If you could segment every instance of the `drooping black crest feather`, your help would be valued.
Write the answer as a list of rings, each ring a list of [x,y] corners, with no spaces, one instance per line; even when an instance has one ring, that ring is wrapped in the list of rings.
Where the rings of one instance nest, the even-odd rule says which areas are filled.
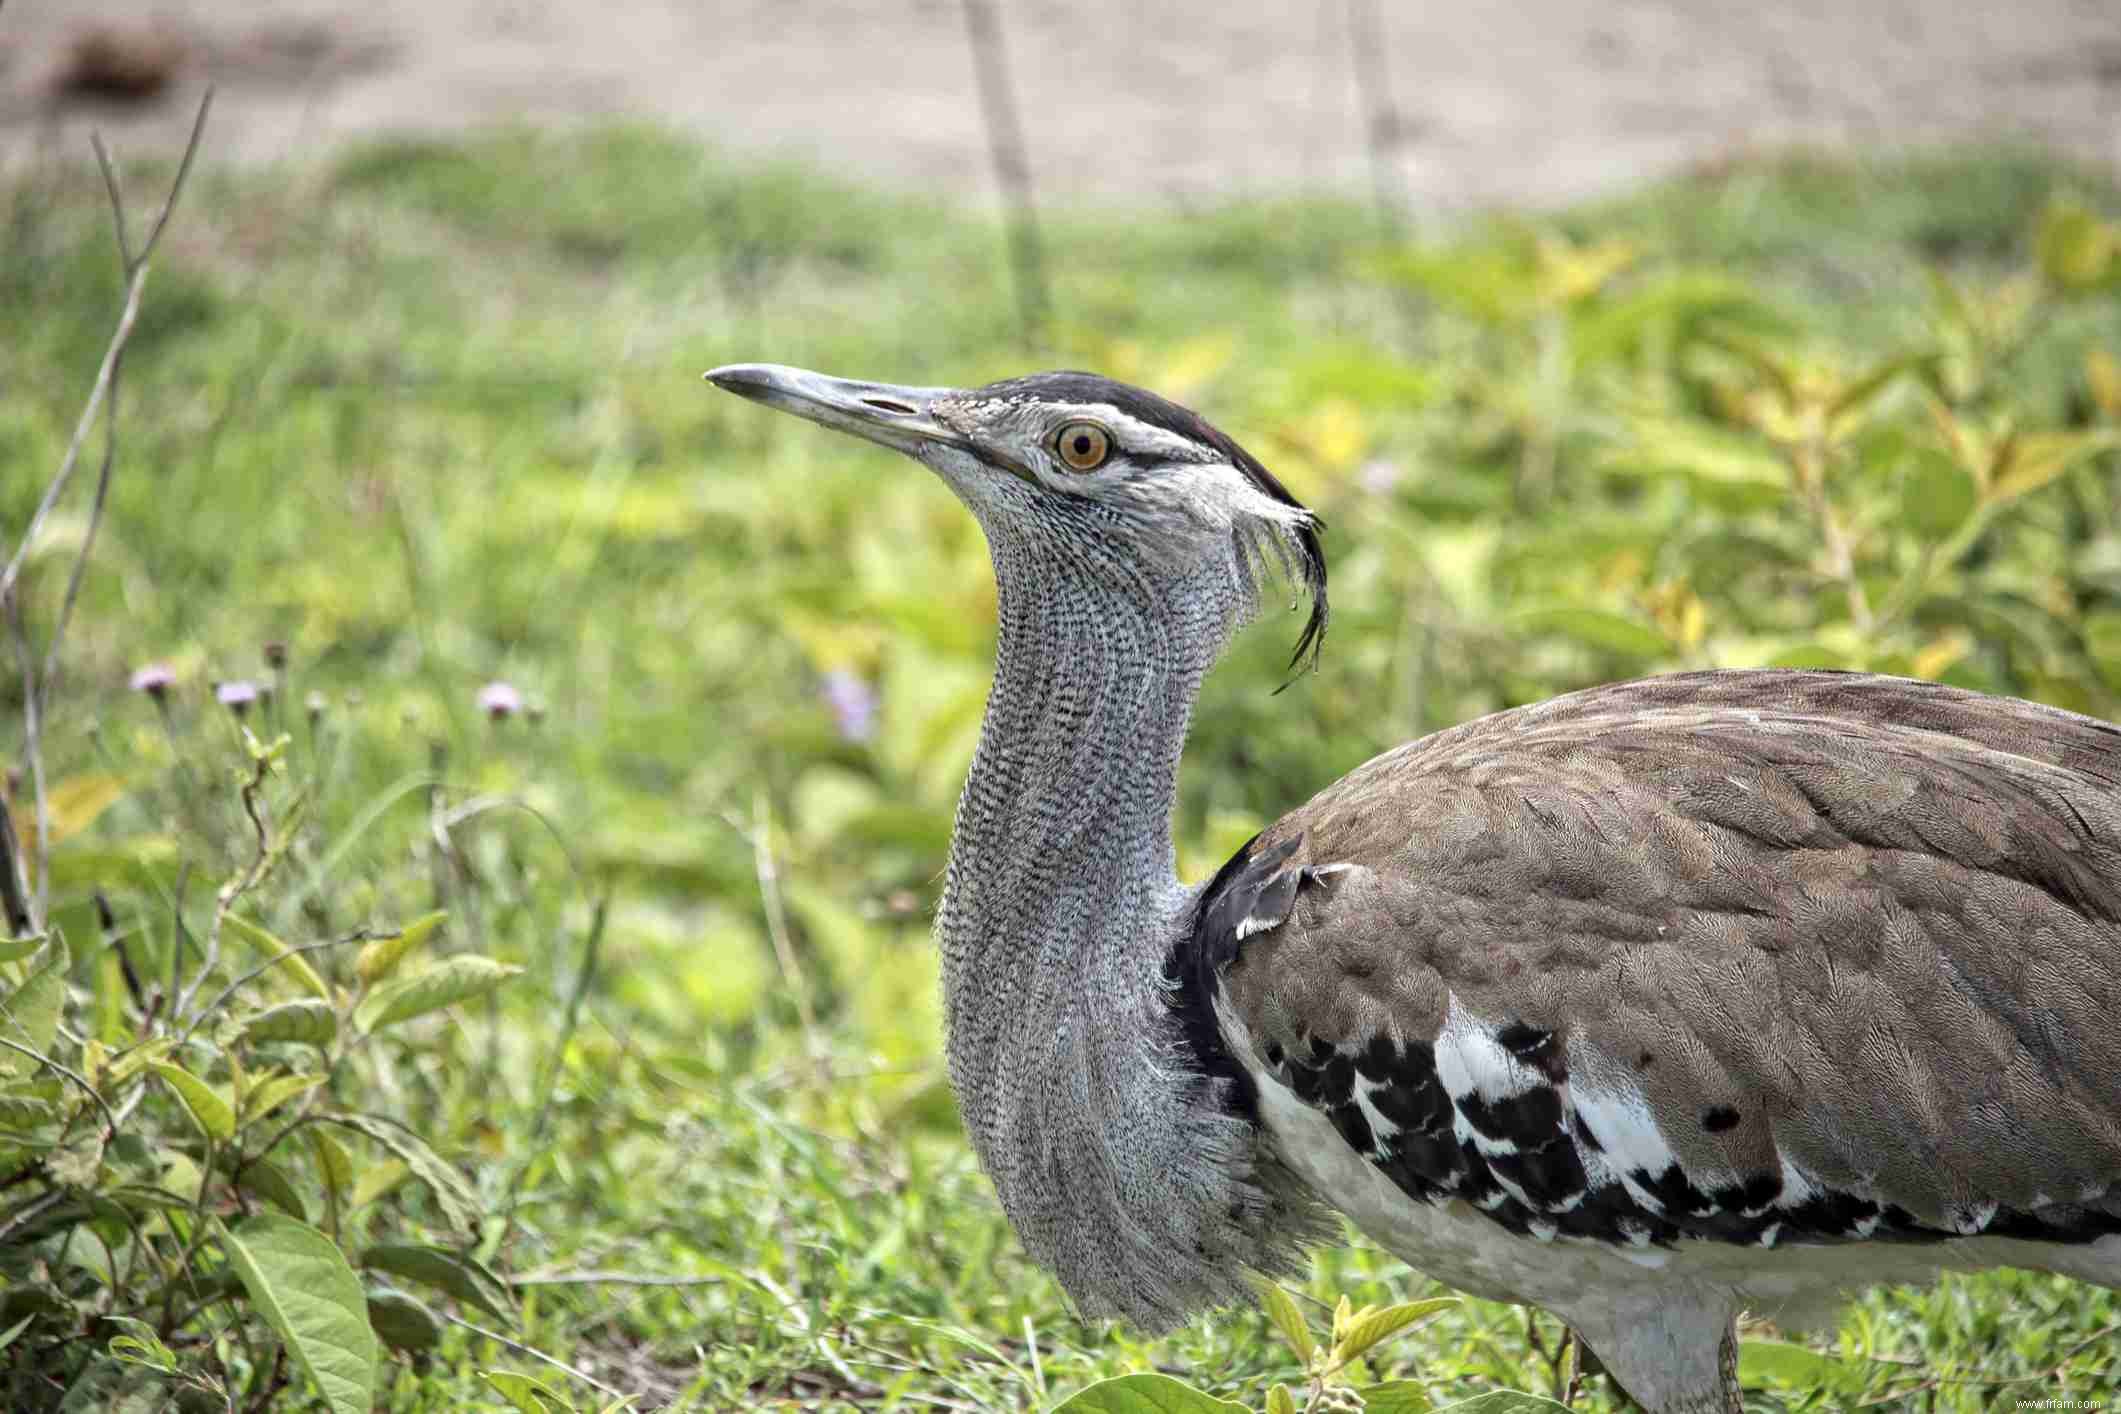
[[[1303,513],[1303,520],[1293,531],[1298,551],[1295,575],[1312,608],[1292,654],[1290,668],[1317,667],[1329,619],[1326,561],[1320,539],[1321,519],[1302,505],[1264,465],[1237,442],[1194,411],[1150,391],[1089,372],[1069,370],[1041,373],[995,382],[977,390],[978,397],[1107,404],[1140,421],[1210,447],[1228,459],[1262,494]]]

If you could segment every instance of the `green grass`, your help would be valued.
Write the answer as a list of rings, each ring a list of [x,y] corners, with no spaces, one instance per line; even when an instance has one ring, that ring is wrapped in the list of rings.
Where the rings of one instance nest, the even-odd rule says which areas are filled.
[[[101,888],[144,970],[161,977],[250,845],[230,780],[241,746],[209,683],[261,676],[264,643],[290,645],[265,726],[291,735],[275,808],[306,790],[313,809],[254,912],[283,939],[322,940],[448,908],[447,941],[527,968],[498,998],[422,1021],[407,1046],[333,1071],[334,1100],[399,1115],[473,1175],[489,1218],[478,1255],[524,1283],[517,1339],[625,1391],[689,1407],[1038,1408],[1106,1374],[1159,1367],[1241,1399],[1296,1371],[1258,1312],[1227,1312],[1156,1343],[1079,1321],[1015,1246],[960,1136],[941,1075],[928,919],[989,667],[992,589],[977,528],[918,468],[711,393],[701,369],[756,358],[910,383],[977,382],[1041,366],[1093,366],[1199,403],[1327,514],[1337,616],[1322,672],[1273,697],[1296,619],[1250,632],[1207,689],[1184,780],[1182,866],[1198,878],[1257,825],[1382,747],[1485,710],[1657,667],[1786,660],[1916,671],[2113,715],[2121,689],[2121,501],[2088,351],[2121,349],[2116,300],[2036,288],[2033,229],[2044,204],[2070,194],[2112,214],[2112,188],[2035,156],[1975,156],[1860,168],[1804,159],[1696,175],[1618,202],[1387,249],[1360,208],[1302,202],[1177,214],[1053,213],[1051,347],[1024,352],[996,229],[929,204],[738,165],[671,137],[621,132],[372,146],[314,167],[201,177],[158,260],[124,375],[121,462],[44,751],[54,782],[122,787],[98,815],[82,807],[53,859],[55,917],[75,943],[75,1026],[121,1044],[140,1031],[90,910]],[[117,270],[92,169],[61,164],[1,193],[0,518],[10,545],[65,445],[113,319]],[[1893,1361],[1936,1409],[1986,1409],[2020,1395],[2121,1396],[2121,1299],[2051,1278],[2000,1274],[1868,1297],[1821,1347]],[[1782,452],[1758,433],[1761,389],[1779,376],[1824,388],[1911,346],[1939,355],[1850,416],[1824,494],[1857,553],[1837,574]],[[1516,1310],[1473,1301],[1373,1357],[1372,1374],[1432,1380],[1437,1397],[1551,1383]],[[410,1412],[498,1402],[475,1369],[552,1370],[457,1325],[428,1356],[392,1362],[386,1406]],[[1986,447],[2009,429],[2081,440],[2052,478],[2003,496],[1942,449],[1951,419]],[[1319,1255],[1309,1295],[1384,1303],[1430,1290],[1400,1264],[1361,1246]],[[24,591],[32,625],[47,624],[86,515],[78,492],[40,546]],[[440,1231],[428,1200],[407,1186],[344,1214],[347,1244]],[[874,738],[842,736],[819,690],[837,672],[874,690]],[[125,677],[154,659],[179,670],[168,727]],[[489,679],[518,685],[538,711],[490,723],[473,697]],[[1615,241],[1633,256],[1568,296],[1554,282]],[[1760,1388],[1758,1408],[1823,1407],[1834,1400]],[[584,1271],[688,1285],[537,1281]],[[76,1316],[103,1298],[76,1272]]]

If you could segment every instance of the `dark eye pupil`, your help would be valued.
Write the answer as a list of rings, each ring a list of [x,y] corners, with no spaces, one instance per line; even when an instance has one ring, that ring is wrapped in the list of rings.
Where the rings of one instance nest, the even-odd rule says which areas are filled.
[[[1074,450],[1078,456],[1083,456],[1088,454],[1091,448],[1091,439],[1086,435],[1078,434],[1073,443]]]

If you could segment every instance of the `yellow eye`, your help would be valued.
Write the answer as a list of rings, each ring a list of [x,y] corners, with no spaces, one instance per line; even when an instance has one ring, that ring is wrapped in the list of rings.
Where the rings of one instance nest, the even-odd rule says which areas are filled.
[[[1101,427],[1090,422],[1075,422],[1063,426],[1055,437],[1055,448],[1062,461],[1073,470],[1086,472],[1095,469],[1106,461],[1111,451],[1110,435]]]

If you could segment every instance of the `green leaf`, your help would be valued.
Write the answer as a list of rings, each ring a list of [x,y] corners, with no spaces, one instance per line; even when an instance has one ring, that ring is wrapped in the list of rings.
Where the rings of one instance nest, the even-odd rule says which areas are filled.
[[[1397,1380],[1359,1388],[1355,1391],[1363,1401],[1364,1414],[1427,1414],[1435,1407],[1425,1386],[1417,1380]]]
[[[340,1249],[322,1233],[304,1223],[276,1215],[260,1215],[224,1229],[226,1250],[256,1309],[265,1317],[336,1414],[368,1414],[374,1405],[379,1349],[369,1321],[366,1297]]]
[[[1843,1360],[1795,1343],[1764,1340],[1747,1340],[1740,1343],[1738,1368],[1741,1383],[1770,1385],[1803,1390],[1829,1389],[1845,1397],[1861,1396],[1868,1390],[1875,1368],[1867,1361]]]
[[[1266,1414],[1298,1414],[1297,1406],[1293,1395],[1287,1385],[1278,1383],[1269,1390],[1266,1401]]]
[[[372,1116],[348,1113],[324,1116],[333,1122],[357,1131],[392,1151],[434,1194],[451,1226],[467,1234],[478,1228],[480,1213],[477,1197],[460,1172],[434,1152],[423,1140],[408,1130]]]
[[[1569,1414],[1569,1407],[1551,1398],[1521,1391],[1503,1390],[1488,1392],[1466,1400],[1436,1407],[1433,1414]]]
[[[2113,448],[2121,439],[2111,432],[2102,431],[2030,434],[2012,441],[1989,488],[1989,500],[2000,502],[2020,497],[2052,483],[2085,457]]]
[[[1263,1310],[1291,1348],[1300,1363],[1308,1368],[1316,1352],[1316,1343],[1300,1308],[1288,1292],[1277,1283],[1260,1278],[1255,1283],[1260,1295]]]
[[[1650,659],[1666,656],[1673,647],[1664,633],[1653,626],[1622,615],[1588,607],[1562,606],[1527,610],[1513,616],[1513,632],[1526,637],[1542,634],[1561,634],[1592,647],[1630,657]]]
[[[1860,410],[1884,392],[1903,374],[1935,362],[1938,356],[1931,353],[1911,353],[1889,358],[1876,365],[1840,389],[1827,407],[1828,417],[1835,418]]]
[[[364,1033],[489,993],[524,969],[469,955],[450,958],[420,973],[384,984],[364,998],[355,1011],[355,1025]]]
[[[174,1063],[155,1060],[148,1067],[170,1085],[201,1132],[215,1141],[227,1141],[235,1134],[235,1114],[230,1101],[218,1090]]]
[[[1051,1414],[1250,1414],[1243,1405],[1214,1398],[1178,1380],[1160,1374],[1144,1373],[1106,1379],[1090,1386],[1055,1407]]]
[[[366,1167],[360,1171],[347,1201],[350,1209],[358,1209],[391,1193],[410,1176],[410,1167],[400,1160],[391,1159]]]
[[[395,933],[376,938],[364,945],[355,962],[356,975],[365,984],[373,985],[387,976],[409,952],[431,935],[448,917],[447,912],[437,911],[423,916],[405,925]]]
[[[353,1161],[343,1145],[326,1129],[320,1126],[310,1126],[308,1130],[308,1137],[324,1185],[333,1197],[343,1200],[354,1181]]]
[[[2036,239],[2037,255],[2041,272],[2050,282],[2065,291],[2077,292],[2096,288],[2103,284],[2115,265],[2118,244],[2114,230],[2100,221],[2094,213],[2075,200],[2065,199],[2052,202],[2042,216]]]
[[[482,1370],[477,1374],[523,1414],[573,1414],[574,1407],[570,1401],[542,1381],[515,1372]]]
[[[71,961],[64,939],[54,936],[47,940],[45,960],[0,1005],[0,1036],[43,1056],[52,1047],[65,997],[66,980]],[[38,1062],[12,1048],[0,1048],[0,1077],[32,1075],[38,1068]]]
[[[378,1288],[367,1293],[367,1309],[370,1326],[381,1341],[390,1348],[412,1352],[431,1350],[438,1343],[444,1330],[441,1320],[421,1302],[407,1294],[388,1288]]]
[[[363,1269],[399,1276],[436,1288],[504,1322],[513,1324],[519,1314],[504,1283],[476,1260],[437,1246],[426,1244],[381,1244],[367,1248],[361,1256]]]
[[[1398,1334],[1411,1324],[1437,1312],[1460,1304],[1456,1298],[1444,1297],[1400,1304],[1367,1314],[1354,1322],[1334,1349],[1334,1360],[1340,1364],[1352,1361],[1380,1343]]]
[[[306,1205],[285,1171],[270,1160],[256,1159],[242,1166],[236,1177],[238,1185],[267,1200],[294,1218],[307,1221]]]
[[[286,1101],[323,1083],[327,1077],[320,1073],[274,1076],[254,1084],[244,1098],[241,1123],[246,1126],[264,1118]]]
[[[244,1040],[251,1043],[276,1042],[304,1043],[321,1047],[328,1046],[337,1035],[337,1018],[331,1004],[314,998],[302,998],[270,1006],[252,1015],[244,1025],[241,1033]]]
[[[47,939],[49,935],[41,932],[0,940],[0,963],[9,963],[31,956]]]
[[[332,997],[330,988],[303,955],[294,951],[263,927],[232,912],[225,916],[224,925],[282,966],[311,995],[328,1003]]]
[[[35,1318],[35,1312],[25,1316],[7,1328],[4,1332],[0,1332],[0,1351],[4,1351],[28,1326]]]

